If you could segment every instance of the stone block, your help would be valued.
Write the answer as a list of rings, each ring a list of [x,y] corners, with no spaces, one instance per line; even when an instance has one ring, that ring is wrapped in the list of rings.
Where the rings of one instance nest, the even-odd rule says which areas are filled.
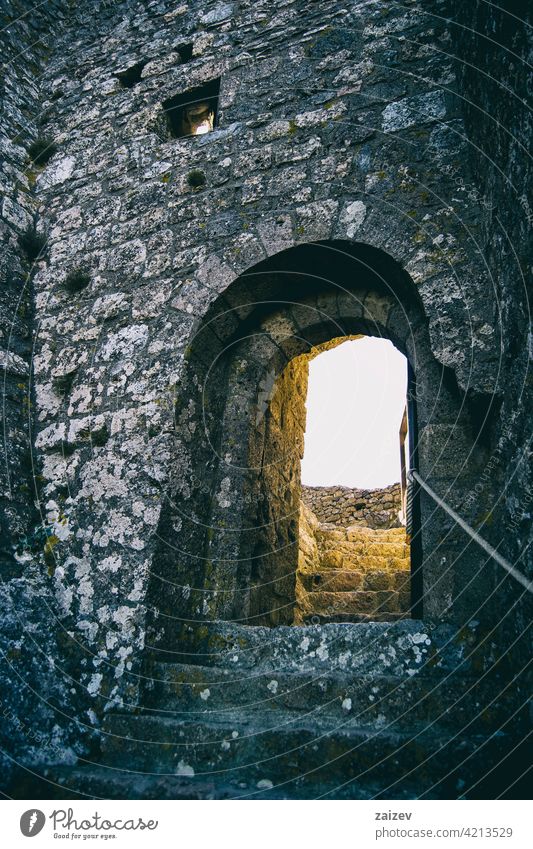
[[[380,571],[376,570],[364,573],[364,577],[363,586],[365,590],[370,590],[374,591],[379,590],[388,590],[391,588],[392,578],[391,574],[386,571]]]

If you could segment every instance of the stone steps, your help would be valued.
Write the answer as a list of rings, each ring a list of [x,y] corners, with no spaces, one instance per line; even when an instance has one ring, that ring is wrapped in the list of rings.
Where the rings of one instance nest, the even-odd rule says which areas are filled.
[[[341,671],[321,673],[281,672],[257,673],[253,670],[236,673],[232,670],[183,664],[156,663],[147,671],[143,699],[143,710],[179,720],[206,718],[222,719],[237,708],[258,711],[293,711],[320,719],[330,716],[342,721],[348,718],[362,727],[402,730],[434,724],[442,728],[453,727],[490,731],[510,714],[510,701],[517,695],[511,688],[497,688],[492,678],[487,676],[481,680],[452,673],[438,677],[418,674],[407,678],[389,675],[355,675]]]
[[[302,586],[307,592],[311,592],[321,589],[337,592],[343,592],[357,590],[363,588],[364,573],[358,571],[330,569],[326,571],[300,572],[299,576]]]
[[[390,612],[365,614],[363,613],[339,613],[323,612],[321,613],[307,613],[302,616],[302,624],[308,625],[313,624],[318,624],[322,625],[334,623],[355,624],[376,622],[383,623],[391,623],[409,619],[410,613],[405,612],[399,613]]]
[[[403,619],[395,622],[377,622],[314,624],[302,626],[279,626],[273,629],[263,626],[251,626],[222,621],[168,624],[164,649],[158,650],[157,646],[147,646],[147,659],[155,661],[159,660],[234,669],[253,669],[257,671],[314,671],[321,673],[339,669],[361,674],[414,674],[411,670],[422,671],[426,674],[454,669],[461,664],[466,675],[471,662],[464,660],[464,649],[468,639],[468,629],[460,641],[453,626],[444,624],[433,626],[413,619]]]
[[[273,712],[256,713],[240,709],[223,721],[203,719],[190,722],[154,717],[115,714],[105,720],[100,766],[126,764],[128,770],[186,777],[200,777],[202,781],[210,780],[235,783],[241,780],[248,784],[268,782],[276,785],[310,776],[314,785],[348,781],[376,784],[383,790],[395,782],[416,782],[418,787],[430,790],[433,785],[443,782],[457,794],[458,783],[483,777],[490,768],[498,763],[508,749],[509,740],[504,733],[489,736],[436,733],[430,729],[403,733],[367,730],[347,721],[334,725]]]
[[[392,558],[403,561],[408,560],[409,554],[409,548],[405,542],[379,542],[375,541],[369,542],[357,541],[359,542],[343,541],[325,543],[319,544],[319,555],[320,559],[329,560],[333,563],[336,558],[327,556],[336,553],[344,557],[348,557],[355,561],[363,557],[376,558],[375,562],[377,562],[377,558]]]
[[[314,783],[312,775],[282,781],[270,787],[253,778],[242,774],[237,782],[217,776],[199,776],[153,775],[117,768],[88,764],[80,767],[46,766],[42,768],[42,776],[22,774],[16,784],[17,795],[12,798],[29,799],[131,799],[186,800],[246,800],[305,799],[330,798],[350,800],[383,798],[398,799],[415,799],[420,791],[415,785],[407,781],[391,784],[389,789],[369,782],[358,781]],[[427,793],[424,798],[440,798],[435,790]]]
[[[451,744],[441,753],[437,750],[425,768],[405,750],[399,750],[398,756],[406,764],[403,772],[398,779],[386,774],[377,779],[371,769],[362,774],[353,769],[355,758],[344,757],[337,761],[338,769],[333,779],[324,777],[320,770],[307,770],[295,777],[267,778],[267,763],[261,779],[247,770],[180,776],[170,773],[135,770],[126,759],[112,766],[101,766],[98,759],[85,762],[81,758],[79,766],[45,766],[34,772],[22,771],[17,778],[12,798],[25,799],[166,799],[170,800],[253,799],[335,799],[339,800],[384,799],[398,800],[471,798],[480,799],[509,798],[514,800],[530,798],[528,767],[531,759],[526,743],[505,733],[489,739],[478,735],[462,747],[456,744],[454,764],[444,770],[446,758],[449,764]],[[420,757],[421,750],[415,747],[415,758]]]
[[[386,590],[370,591],[353,591],[331,592],[321,590],[314,592],[308,592],[305,597],[305,615],[330,615],[343,614],[350,615],[355,611],[368,615],[375,614],[398,613],[406,612],[400,605],[400,593]]]
[[[347,538],[348,533],[353,540],[370,541],[375,540],[388,542],[405,541],[405,527],[400,527],[388,529],[374,529],[361,525],[352,525],[345,528],[326,523],[320,523],[318,526],[318,534],[321,535],[333,534]]]
[[[307,564],[303,569],[304,573],[318,570],[324,572],[329,571],[351,571],[363,573],[369,571],[410,571],[410,561],[408,557],[377,556],[364,554],[358,555],[347,555],[340,551],[321,553],[318,562]],[[329,554],[336,555],[330,558]]]
[[[320,622],[359,621],[368,620],[373,617],[377,620],[407,615],[411,607],[409,546],[406,541],[405,527],[389,530],[375,530],[359,527],[335,530],[323,525],[312,530],[308,520],[301,539],[307,543],[301,549],[297,579],[295,620],[298,624],[313,621],[313,617],[320,617]],[[316,542],[314,550],[310,534],[314,534]]]
[[[491,669],[490,656],[476,650],[476,629],[464,629],[459,635],[452,625],[431,626],[410,619],[396,622],[275,628],[244,626],[226,622],[197,623],[180,632],[183,642],[174,663],[154,661],[156,651],[148,652],[145,662],[141,703],[132,713],[108,713],[99,734],[100,747],[74,768],[45,767],[42,779],[30,772],[19,783],[24,798],[270,799],[369,799],[458,798],[494,798],[524,771],[525,755],[515,744],[524,736],[524,726],[514,713],[516,703],[526,699],[518,684],[503,688],[493,670],[483,677],[482,668]],[[189,663],[178,661],[188,655]]]
[[[357,571],[345,569],[337,570],[335,568],[322,571],[318,570],[311,572],[300,572],[299,577],[303,588],[308,592],[320,591],[341,592],[348,592],[356,590],[410,590],[410,572],[406,570],[399,570],[393,571],[385,570]]]
[[[302,505],[300,516],[300,535],[294,616],[294,622],[298,625],[311,622],[337,622],[390,621],[407,616],[411,607],[410,578],[410,554],[405,528],[378,529],[357,525],[343,527],[319,522],[310,510]]]

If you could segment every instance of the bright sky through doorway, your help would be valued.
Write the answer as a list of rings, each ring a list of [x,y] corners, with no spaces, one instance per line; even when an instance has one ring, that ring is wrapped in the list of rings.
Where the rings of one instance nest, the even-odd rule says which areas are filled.
[[[329,351],[324,352],[310,362],[304,458],[302,462],[302,483],[311,486],[327,486],[339,484],[351,487],[368,488],[382,487],[400,480],[399,443],[398,434],[406,397],[407,360],[388,340],[366,337],[358,340],[348,341]]]

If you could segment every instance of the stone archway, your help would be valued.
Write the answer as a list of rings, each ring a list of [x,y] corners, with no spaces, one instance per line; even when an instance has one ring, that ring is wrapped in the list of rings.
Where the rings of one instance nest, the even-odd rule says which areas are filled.
[[[269,393],[275,381],[297,367],[297,358],[336,339],[362,334],[387,338],[407,357],[416,380],[416,399],[412,399],[421,434],[414,448],[423,477],[437,484],[453,475],[455,489],[459,491],[476,451],[452,380],[431,352],[426,318],[414,282],[388,254],[366,245],[343,242],[317,242],[292,248],[259,263],[236,279],[213,304],[199,325],[187,353],[187,364],[176,407],[177,436],[175,474],[170,499],[163,511],[159,532],[162,542],[154,562],[151,603],[159,610],[158,635],[166,643],[169,629],[175,637],[195,621],[219,619],[255,624],[291,624],[293,613],[298,521],[301,434],[295,432],[285,446],[281,444],[275,417],[294,417],[294,404],[304,403],[304,392],[274,412],[269,406]],[[424,551],[423,581],[424,617],[432,619],[464,618],[480,589],[470,581],[478,564],[456,557],[455,542],[445,518],[421,498],[419,542]]]

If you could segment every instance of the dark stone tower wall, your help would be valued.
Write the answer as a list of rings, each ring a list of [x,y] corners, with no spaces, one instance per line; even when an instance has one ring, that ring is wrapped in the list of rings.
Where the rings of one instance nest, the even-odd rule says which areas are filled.
[[[33,233],[36,217],[34,191],[36,168],[29,159],[28,150],[40,136],[40,127],[45,119],[40,92],[42,77],[48,59],[63,28],[68,2],[54,0],[31,10],[25,2],[10,2],[2,5],[1,28],[3,69],[0,87],[0,165],[2,200],[0,226],[0,366],[2,370],[2,415],[4,427],[2,437],[2,461],[0,465],[0,561],[4,579],[20,573],[21,568],[14,558],[14,547],[19,539],[26,535],[34,518],[32,507],[34,498],[29,437],[31,414],[29,380],[34,314],[31,278],[33,264],[27,253],[35,252],[37,243],[31,244],[29,238],[21,245],[21,240]]]
[[[35,534],[40,518],[35,506],[36,496],[31,438],[34,405],[30,379],[33,337],[38,322],[33,295],[34,256],[38,249],[35,234],[38,219],[34,185],[40,168],[30,161],[28,150],[41,136],[47,113],[41,95],[42,76],[66,25],[70,4],[64,0],[50,0],[40,5],[8,0],[2,4],[0,20],[3,65],[0,86],[0,361],[2,385],[2,447],[0,461],[0,602],[2,621],[0,641],[2,693],[0,772],[8,782],[17,762],[68,759],[68,745],[51,704],[59,705],[62,697],[53,665],[61,656],[56,632],[46,604],[46,590],[41,569],[46,568],[34,558],[44,547],[39,533]]]
[[[479,237],[498,307],[497,316],[501,326],[501,393],[497,399],[473,398],[473,405],[478,407],[478,421],[486,420],[485,428],[494,449],[491,462],[472,489],[472,498],[481,498],[492,480],[495,491],[492,539],[523,574],[533,577],[533,466],[531,459],[533,396],[531,391],[532,337],[531,312],[532,236],[533,210],[531,205],[532,165],[528,152],[533,132],[531,106],[531,67],[533,45],[530,36],[532,19],[531,6],[522,0],[514,0],[499,7],[483,3],[460,3],[452,17],[456,23],[451,29],[457,60],[458,82],[463,98],[463,111],[469,142],[468,150],[474,189],[484,212],[479,221]],[[532,611],[530,598],[512,582],[506,582],[500,595],[502,606],[509,608],[517,633],[525,634],[524,663],[528,660],[531,646],[527,637]]]

